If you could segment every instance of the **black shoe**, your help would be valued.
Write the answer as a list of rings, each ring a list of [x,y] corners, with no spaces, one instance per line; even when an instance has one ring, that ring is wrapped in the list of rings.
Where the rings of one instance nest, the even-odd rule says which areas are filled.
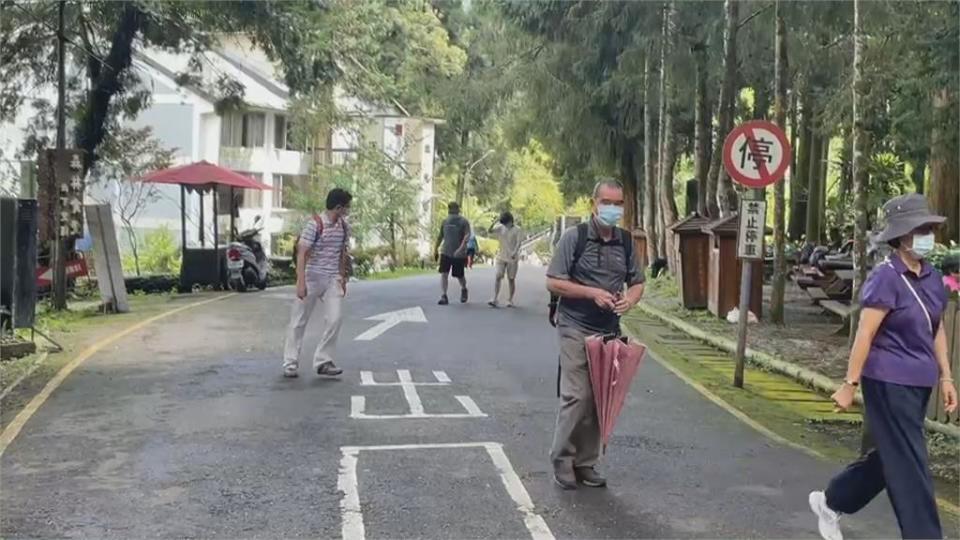
[[[343,373],[342,369],[337,367],[333,362],[326,362],[319,365],[316,370],[318,376],[337,376]]]
[[[587,487],[599,488],[606,487],[607,483],[607,479],[597,473],[593,467],[579,467],[574,469],[575,476],[577,481]]]
[[[464,287],[461,291],[460,302],[463,303],[467,303],[468,301],[468,290]]]
[[[576,475],[573,469],[567,462],[559,461],[554,461],[554,479],[556,484],[564,490],[575,490],[578,488]]]
[[[448,305],[449,301],[447,295],[442,295],[438,303],[438,305]]]

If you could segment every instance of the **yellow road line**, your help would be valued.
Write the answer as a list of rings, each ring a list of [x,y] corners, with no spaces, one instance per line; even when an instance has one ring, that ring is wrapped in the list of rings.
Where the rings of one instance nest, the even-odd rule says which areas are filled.
[[[0,434],[0,455],[2,455],[20,432],[24,426],[37,411],[70,374],[85,361],[108,345],[157,321],[178,313],[197,307],[224,299],[235,295],[235,293],[230,293],[170,310],[134,324],[112,335],[95,342],[86,348],[75,358],[61,368],[57,373],[31,401],[26,405]]]
[[[830,460],[825,455],[813,449],[791,441],[777,434],[754,420],[712,392],[701,384],[680,371],[667,361],[662,359],[647,347],[647,356],[651,357],[661,366],[673,374],[704,397],[722,409],[769,439],[808,455],[825,461]],[[937,497],[937,502],[940,507],[955,515],[960,515],[960,507],[944,499]],[[624,333],[634,339],[640,340],[624,326]]]

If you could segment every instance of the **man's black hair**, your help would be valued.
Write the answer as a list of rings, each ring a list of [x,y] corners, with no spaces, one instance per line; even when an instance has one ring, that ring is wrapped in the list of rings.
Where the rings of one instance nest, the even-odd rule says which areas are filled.
[[[326,210],[333,210],[339,207],[346,207],[350,206],[353,196],[346,190],[339,188],[330,189],[326,199]]]
[[[461,209],[459,204],[456,202],[450,202],[448,205],[448,212],[451,214],[459,214]]]
[[[504,225],[510,224],[514,222],[514,218],[511,212],[505,210],[501,215],[500,219],[500,223]]]

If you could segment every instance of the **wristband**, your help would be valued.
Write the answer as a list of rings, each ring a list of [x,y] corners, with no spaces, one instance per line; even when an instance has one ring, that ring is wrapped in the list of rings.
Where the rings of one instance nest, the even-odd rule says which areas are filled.
[[[948,382],[953,383],[954,381],[954,379],[950,377],[945,377],[940,379],[940,382]]]
[[[842,382],[847,385],[855,388],[859,386],[859,382],[858,381],[854,381],[847,379],[846,379]]]

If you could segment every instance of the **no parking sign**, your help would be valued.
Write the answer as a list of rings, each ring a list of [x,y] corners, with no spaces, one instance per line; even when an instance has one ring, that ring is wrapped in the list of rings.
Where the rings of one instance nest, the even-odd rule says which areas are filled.
[[[732,179],[743,186],[757,189],[765,187],[778,181],[783,178],[791,161],[791,148],[783,131],[772,122],[757,120],[742,124],[733,129],[725,140],[723,151],[723,160],[725,168]]]

